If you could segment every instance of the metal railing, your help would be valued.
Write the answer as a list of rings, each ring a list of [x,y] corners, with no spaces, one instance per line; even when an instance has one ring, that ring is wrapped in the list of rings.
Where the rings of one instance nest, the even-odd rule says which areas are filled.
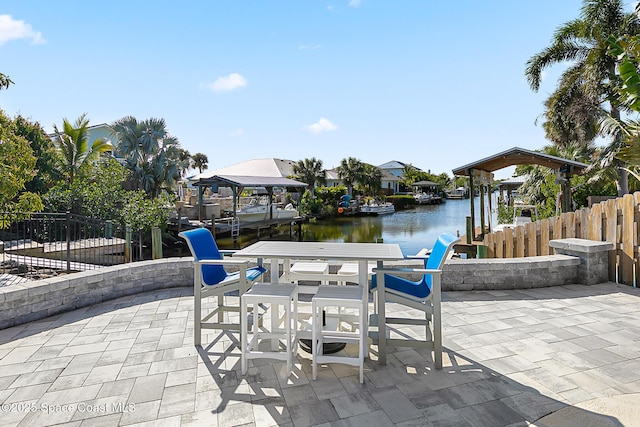
[[[70,213],[0,213],[0,286],[16,283],[27,280],[36,280],[60,274],[96,269],[101,267],[139,260],[143,259],[143,250],[142,235],[140,231],[135,233],[128,227],[124,227],[113,222],[94,219]]]

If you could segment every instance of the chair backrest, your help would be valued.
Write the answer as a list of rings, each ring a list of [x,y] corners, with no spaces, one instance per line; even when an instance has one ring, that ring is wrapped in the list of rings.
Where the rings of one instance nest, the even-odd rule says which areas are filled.
[[[428,259],[425,264],[425,269],[432,269],[441,270],[448,255],[454,244],[460,241],[460,239],[451,233],[446,232],[439,235],[436,241]]]
[[[211,233],[207,228],[199,228],[182,232],[177,235],[185,239],[193,256],[196,261],[209,260],[219,260],[223,258]],[[205,284],[212,285],[219,283],[228,276],[222,265],[202,265],[202,278]]]

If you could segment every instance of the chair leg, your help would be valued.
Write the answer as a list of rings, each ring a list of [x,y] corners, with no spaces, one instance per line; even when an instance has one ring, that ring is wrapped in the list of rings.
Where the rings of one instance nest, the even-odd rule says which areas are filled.
[[[218,298],[218,323],[224,323],[224,310],[219,308],[224,307],[224,297],[223,295],[219,295]]]
[[[201,296],[201,290],[200,286],[196,284],[194,287],[194,345],[197,346],[201,345],[201,324],[202,320],[201,303],[202,303]]]
[[[367,326],[367,310],[363,307],[361,307],[359,316],[360,322],[359,329],[360,327],[360,340],[359,359],[360,379],[360,383],[363,384],[364,380],[364,358],[368,356],[368,348],[367,341],[368,337]]]
[[[247,305],[245,301],[241,301],[241,308],[240,312],[241,320],[240,318],[241,324],[240,328],[241,336],[240,342],[241,348],[241,371],[244,376],[247,370],[247,363],[246,352],[248,348],[247,337],[247,318],[248,314]],[[255,318],[253,323],[255,324]]]
[[[317,329],[320,322],[316,314],[317,309],[316,305],[312,301],[312,364],[312,379],[316,381],[317,375],[317,361],[318,351],[320,351],[320,347],[317,341],[319,337],[319,334]]]

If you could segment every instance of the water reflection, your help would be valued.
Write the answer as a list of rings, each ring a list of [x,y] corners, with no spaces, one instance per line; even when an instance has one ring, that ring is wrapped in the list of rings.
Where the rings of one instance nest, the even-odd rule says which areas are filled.
[[[466,218],[470,213],[469,200],[448,200],[440,205],[425,205],[379,217],[341,217],[321,220],[304,224],[302,228],[302,241],[359,242],[375,242],[380,241],[399,244],[405,255],[412,255],[424,248],[430,248],[439,234],[446,232],[463,235],[466,233]],[[256,241],[256,235],[252,236],[243,236],[236,247],[243,247]],[[232,243],[226,239],[222,239],[219,243],[221,247],[233,247]],[[273,238],[280,239],[289,239],[288,227],[284,227],[288,230],[282,235]],[[476,197],[476,209],[479,209],[479,201]],[[475,224],[479,226],[479,213]],[[265,240],[269,237],[262,235],[260,239]],[[293,238],[298,239],[294,234]]]

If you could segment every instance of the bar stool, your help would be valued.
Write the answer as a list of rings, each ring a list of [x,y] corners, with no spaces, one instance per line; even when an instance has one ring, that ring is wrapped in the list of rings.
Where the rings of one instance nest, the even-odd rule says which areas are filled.
[[[313,379],[317,379],[317,363],[340,363],[359,367],[360,373],[360,384],[364,379],[364,359],[367,352],[367,306],[364,287],[358,286],[339,286],[321,285],[312,300],[312,369]],[[358,343],[358,356],[354,357],[323,354],[323,344],[327,342]],[[358,321],[357,330],[344,330],[342,325],[348,321],[352,322],[354,320]],[[356,315],[344,313],[341,308],[349,308],[356,309],[358,313]],[[330,313],[326,309],[330,307],[338,307],[338,313]]]
[[[287,377],[291,374],[297,341],[297,305],[298,297],[297,286],[293,284],[286,284],[258,283],[240,297],[241,301],[241,365],[242,375],[247,373],[247,359],[269,358],[287,361]],[[253,322],[252,340],[248,342],[248,307],[253,304],[253,312],[257,312],[259,304],[271,304],[272,327],[270,331],[260,330],[258,322]],[[272,345],[271,351],[257,350],[261,340],[278,339],[271,344],[278,344],[281,340],[285,340],[285,351],[279,351],[279,345]],[[284,324],[281,329],[280,306],[284,307]]]
[[[359,266],[358,263],[348,262],[342,264],[340,268],[337,272],[337,276],[340,280],[338,282],[339,285],[346,285],[347,281],[358,283]],[[369,263],[367,265],[367,277],[371,277],[373,273],[373,269],[375,268],[375,264]]]
[[[288,276],[288,280],[292,282],[297,282],[300,280],[318,280],[325,284],[327,283],[327,277],[329,273],[329,264],[326,262],[308,262],[296,261],[290,268]]]

